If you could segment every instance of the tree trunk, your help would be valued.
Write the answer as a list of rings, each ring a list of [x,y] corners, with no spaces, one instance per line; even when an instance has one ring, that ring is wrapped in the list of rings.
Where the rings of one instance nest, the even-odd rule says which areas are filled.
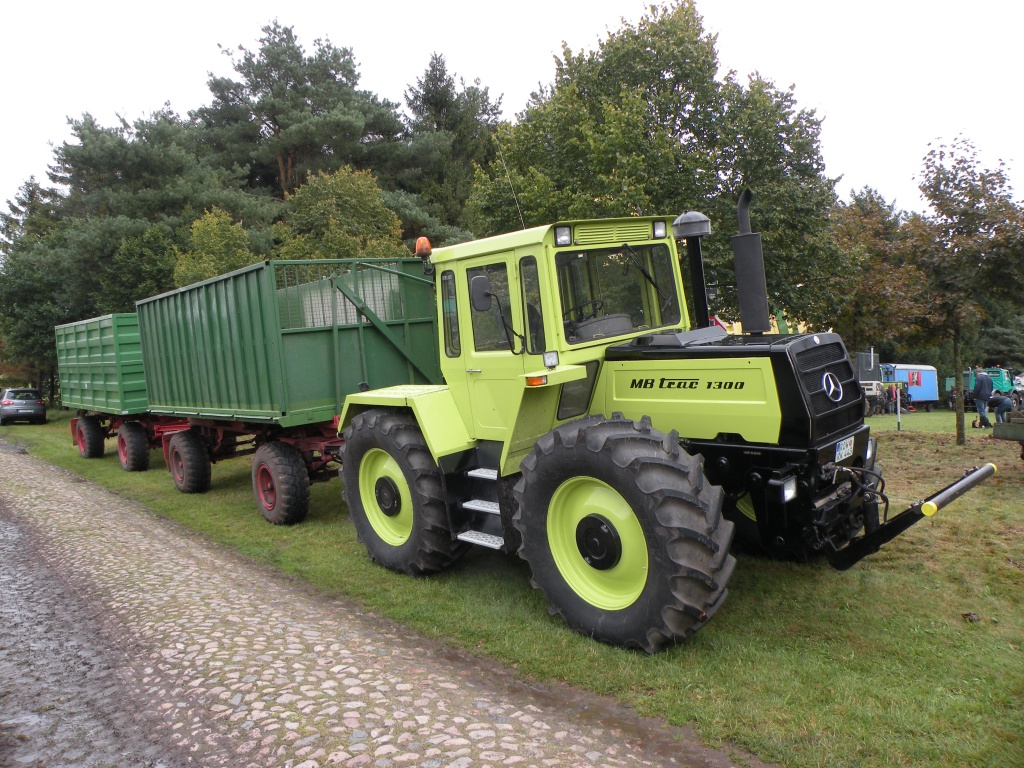
[[[963,376],[963,369],[961,343],[961,333],[958,326],[953,331],[953,350],[954,382],[958,382],[959,394],[956,401],[956,445],[966,446],[964,419],[964,408],[966,383]]]

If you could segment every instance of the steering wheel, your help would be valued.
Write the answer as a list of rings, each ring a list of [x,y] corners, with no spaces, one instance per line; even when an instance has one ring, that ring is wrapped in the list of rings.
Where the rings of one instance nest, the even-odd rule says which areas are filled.
[[[582,322],[589,319],[597,317],[598,313],[603,309],[603,301],[599,300],[590,300],[582,303],[570,308],[563,313],[563,319],[571,322],[573,313],[577,313],[576,318],[576,322]],[[590,306],[590,312],[584,312],[583,310]]]

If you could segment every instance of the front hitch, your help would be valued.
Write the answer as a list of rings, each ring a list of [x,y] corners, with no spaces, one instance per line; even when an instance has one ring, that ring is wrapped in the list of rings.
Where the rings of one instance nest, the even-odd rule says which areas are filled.
[[[883,545],[902,533],[924,517],[929,517],[985,480],[996,473],[996,465],[989,463],[982,466],[968,470],[962,478],[924,500],[915,503],[874,530],[857,539],[840,549],[829,547],[825,553],[830,564],[838,570],[846,570],[865,557],[878,552]]]

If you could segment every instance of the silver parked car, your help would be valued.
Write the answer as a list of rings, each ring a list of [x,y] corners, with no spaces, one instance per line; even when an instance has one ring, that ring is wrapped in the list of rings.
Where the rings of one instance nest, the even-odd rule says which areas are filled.
[[[0,396],[0,427],[16,420],[20,420],[38,423],[45,423],[47,419],[45,403],[39,390],[28,388],[9,388],[3,390]]]

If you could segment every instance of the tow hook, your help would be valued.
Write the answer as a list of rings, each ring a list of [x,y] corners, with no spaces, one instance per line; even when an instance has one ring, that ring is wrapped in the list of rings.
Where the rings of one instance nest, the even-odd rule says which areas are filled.
[[[988,463],[983,466],[968,470],[963,477],[924,500],[915,503],[880,526],[874,531],[852,541],[842,549],[826,548],[826,556],[830,564],[838,570],[846,570],[863,558],[879,551],[881,546],[902,533],[924,517],[931,516],[993,475],[998,470],[994,464]]]

